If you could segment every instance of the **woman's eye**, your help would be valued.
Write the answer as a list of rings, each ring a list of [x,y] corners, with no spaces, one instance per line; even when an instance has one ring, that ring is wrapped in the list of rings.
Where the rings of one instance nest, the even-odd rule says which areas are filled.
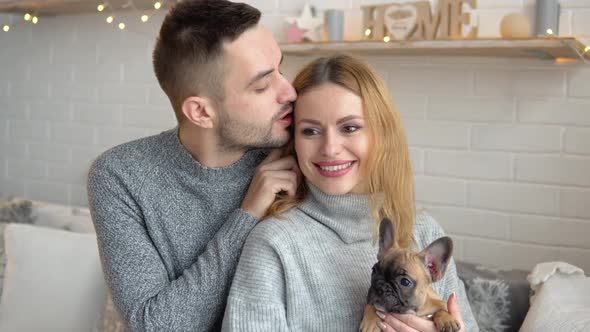
[[[348,125],[343,127],[343,131],[346,133],[351,133],[355,132],[361,128],[361,127],[354,125]]]
[[[314,128],[306,128],[301,131],[303,135],[307,136],[311,136],[319,134],[319,130]]]
[[[401,278],[400,282],[402,286],[407,287],[409,287],[413,285],[412,281],[407,278],[403,277],[404,278]]]

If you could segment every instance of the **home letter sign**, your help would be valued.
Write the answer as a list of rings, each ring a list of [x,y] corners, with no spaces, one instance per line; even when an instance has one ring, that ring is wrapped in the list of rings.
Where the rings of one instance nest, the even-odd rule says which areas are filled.
[[[366,6],[362,7],[364,19],[364,30],[368,39],[381,40],[387,35],[394,40],[404,40],[408,39],[415,40],[454,39],[468,39],[475,38],[478,29],[473,26],[466,36],[462,36],[462,26],[471,23],[471,14],[463,12],[464,5],[469,5],[472,9],[476,9],[476,0],[439,0],[437,7],[433,14],[429,0],[425,1]]]

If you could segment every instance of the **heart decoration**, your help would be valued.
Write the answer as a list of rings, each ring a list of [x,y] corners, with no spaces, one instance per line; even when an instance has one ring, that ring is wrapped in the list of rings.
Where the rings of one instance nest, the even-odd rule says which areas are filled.
[[[385,25],[392,36],[397,40],[402,40],[407,38],[415,29],[418,15],[416,7],[412,4],[393,4],[385,10],[384,16]]]

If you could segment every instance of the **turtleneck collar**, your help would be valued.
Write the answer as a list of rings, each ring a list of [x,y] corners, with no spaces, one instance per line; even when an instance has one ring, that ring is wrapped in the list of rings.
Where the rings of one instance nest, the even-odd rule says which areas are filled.
[[[179,137],[179,128],[177,127],[169,131],[163,133],[163,135],[168,135],[167,146],[169,155],[180,168],[190,173],[197,178],[204,181],[217,181],[221,175],[225,180],[233,178],[238,178],[251,175],[252,171],[268,154],[268,150],[264,149],[255,149],[247,151],[241,158],[232,164],[224,167],[217,167],[213,168],[205,166],[198,161],[194,159],[187,149],[181,143]]]
[[[299,207],[300,210],[324,225],[333,231],[346,243],[351,243],[371,239],[374,224],[370,214],[369,196],[362,194],[331,195],[322,191],[307,180],[308,194],[305,200]]]

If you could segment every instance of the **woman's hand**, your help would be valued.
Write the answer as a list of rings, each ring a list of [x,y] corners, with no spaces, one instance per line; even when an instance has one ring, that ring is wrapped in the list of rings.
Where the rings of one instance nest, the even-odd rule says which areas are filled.
[[[380,327],[382,331],[389,332],[439,332],[433,321],[424,318],[419,316],[408,314],[385,314],[378,311],[377,313],[382,320]],[[464,332],[464,326],[455,293],[453,293],[448,300],[447,307],[449,312],[460,324],[461,328],[460,332]]]

